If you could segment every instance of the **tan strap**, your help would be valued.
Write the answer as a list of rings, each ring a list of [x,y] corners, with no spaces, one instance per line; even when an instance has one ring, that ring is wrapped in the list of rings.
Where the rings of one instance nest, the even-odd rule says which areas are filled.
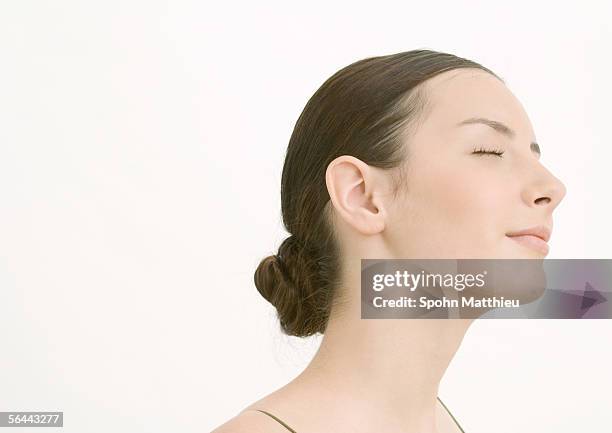
[[[263,410],[257,409],[255,409],[255,410],[263,413],[269,416],[275,420],[288,430],[293,433],[297,433],[296,431],[291,428],[285,423],[281,420],[272,414]]]

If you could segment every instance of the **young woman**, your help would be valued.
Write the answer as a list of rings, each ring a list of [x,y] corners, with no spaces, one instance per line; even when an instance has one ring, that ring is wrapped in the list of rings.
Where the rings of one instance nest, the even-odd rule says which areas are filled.
[[[276,307],[283,332],[297,337],[323,333],[321,345],[309,365],[294,380],[247,407],[216,429],[215,433],[267,432],[332,433],[446,433],[463,431],[437,395],[439,383],[473,319],[361,320],[360,315],[360,259],[365,258],[543,258],[549,249],[528,236],[512,237],[513,233],[529,228],[550,235],[553,211],[565,195],[565,186],[540,163],[540,151],[530,120],[521,104],[496,74],[477,63],[449,54],[426,50],[416,50],[357,61],[334,74],[310,98],[296,124],[288,146],[282,176],[281,195],[283,222],[290,235],[280,246],[277,254],[264,258],[255,272],[255,285],[262,295]]]

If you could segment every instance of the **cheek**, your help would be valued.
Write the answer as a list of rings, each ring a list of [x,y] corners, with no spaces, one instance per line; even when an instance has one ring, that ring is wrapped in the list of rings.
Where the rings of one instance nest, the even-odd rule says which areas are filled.
[[[422,172],[414,192],[418,199],[414,201],[414,211],[419,213],[427,223],[430,233],[435,233],[445,240],[447,246],[455,250],[463,250],[470,248],[486,249],[499,242],[504,230],[503,222],[509,213],[509,197],[508,184],[483,171],[464,169],[452,164],[441,164],[426,172]]]
[[[461,169],[452,166],[441,166],[439,170],[432,171],[429,176],[423,177],[422,189],[422,196],[432,211],[455,221],[472,221],[472,225],[483,221],[494,219],[496,215],[504,211],[503,207],[507,193],[503,191],[501,186],[490,176],[485,176],[472,170]]]

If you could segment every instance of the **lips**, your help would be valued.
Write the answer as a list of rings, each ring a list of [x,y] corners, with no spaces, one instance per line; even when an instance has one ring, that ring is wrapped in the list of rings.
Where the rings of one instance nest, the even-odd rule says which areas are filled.
[[[545,255],[549,253],[549,248],[548,241],[551,235],[551,229],[543,225],[539,225],[526,229],[508,233],[505,235],[522,245],[537,251]]]

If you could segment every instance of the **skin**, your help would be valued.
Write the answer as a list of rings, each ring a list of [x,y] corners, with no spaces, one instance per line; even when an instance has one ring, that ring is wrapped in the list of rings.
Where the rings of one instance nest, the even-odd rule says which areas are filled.
[[[552,228],[552,213],[566,194],[565,185],[545,168],[529,144],[536,139],[532,126],[522,105],[503,83],[488,73],[474,69],[459,69],[440,74],[425,83],[430,104],[423,122],[409,142],[406,188],[396,200],[392,197],[389,171],[374,168],[351,156],[340,156],[327,167],[326,181],[343,258],[342,302],[334,307],[319,349],[306,369],[291,382],[247,407],[234,418],[216,429],[216,433],[241,432],[288,432],[279,423],[252,409],[263,409],[277,416],[299,433],[330,431],[339,432],[369,433],[373,431],[435,433],[460,432],[437,400],[439,384],[473,319],[439,320],[360,320],[360,259],[365,258],[543,258],[543,254],[507,238],[506,233],[542,224]],[[503,122],[517,132],[512,140],[481,124],[456,127],[457,123],[472,117],[485,117]],[[504,151],[503,156],[473,154],[474,147]]]

